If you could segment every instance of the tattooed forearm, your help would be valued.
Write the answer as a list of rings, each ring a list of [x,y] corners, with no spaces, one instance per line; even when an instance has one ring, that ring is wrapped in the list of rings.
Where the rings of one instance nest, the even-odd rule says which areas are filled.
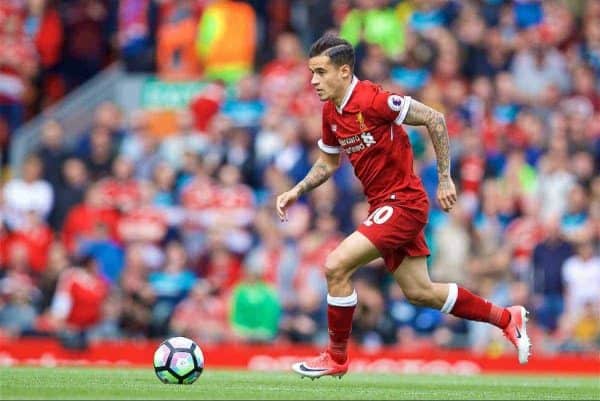
[[[410,125],[423,125],[427,127],[436,154],[438,175],[440,179],[446,178],[450,178],[450,168],[449,141],[447,129],[443,114],[413,99],[412,98],[408,112],[403,123]]]
[[[305,193],[310,191],[325,182],[333,173],[333,169],[326,163],[322,160],[318,159],[304,178],[296,186],[299,196]]]

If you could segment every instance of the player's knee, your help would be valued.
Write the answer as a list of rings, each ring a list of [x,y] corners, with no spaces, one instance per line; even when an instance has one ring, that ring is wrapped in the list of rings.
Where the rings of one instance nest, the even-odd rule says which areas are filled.
[[[418,306],[430,306],[433,300],[433,291],[425,288],[416,287],[414,288],[404,290],[405,295],[408,301],[412,304]]]
[[[343,281],[347,274],[346,262],[341,254],[337,252],[333,252],[327,256],[324,267],[326,277],[328,282],[334,282]]]

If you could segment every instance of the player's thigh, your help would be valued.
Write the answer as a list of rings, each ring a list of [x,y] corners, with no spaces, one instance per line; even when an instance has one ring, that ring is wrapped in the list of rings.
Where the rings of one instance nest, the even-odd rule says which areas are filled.
[[[393,273],[393,276],[406,295],[413,293],[431,289],[432,287],[432,283],[427,268],[426,256],[419,256],[413,257],[407,256]]]
[[[328,255],[325,266],[326,270],[331,271],[335,271],[350,274],[355,271],[358,267],[362,266],[381,256],[378,250],[372,242],[360,232],[356,231],[347,237]]]

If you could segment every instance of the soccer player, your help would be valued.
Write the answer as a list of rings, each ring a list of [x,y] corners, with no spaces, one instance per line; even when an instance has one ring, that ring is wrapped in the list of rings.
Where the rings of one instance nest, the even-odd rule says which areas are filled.
[[[449,212],[457,200],[456,188],[450,175],[449,140],[444,117],[441,113],[409,97],[391,93],[368,81],[359,81],[353,72],[355,58],[353,48],[347,41],[327,33],[315,42],[310,49],[308,66],[312,74],[311,82],[324,106],[323,110],[322,138],[317,142],[321,152],[308,174],[291,189],[276,198],[276,210],[282,222],[287,220],[287,208],[304,194],[325,182],[339,166],[341,151],[345,152],[363,186],[370,208],[368,217],[355,231],[341,242],[327,257],[324,268],[328,287],[327,301],[328,307],[329,344],[327,350],[317,357],[296,363],[291,368],[300,375],[315,378],[327,375],[342,377],[347,371],[349,363],[347,348],[357,296],[351,282],[351,276],[356,269],[379,257],[383,258],[385,265],[412,304],[434,308],[461,318],[490,323],[500,328],[518,351],[518,361],[523,364],[528,361],[530,341],[526,332],[527,310],[522,306],[500,307],[453,283],[433,283],[428,274],[426,258],[429,254],[423,231],[428,219],[428,200],[420,179],[414,174],[412,149],[408,138],[401,124],[426,126],[436,154],[438,177],[437,199],[444,211]]]

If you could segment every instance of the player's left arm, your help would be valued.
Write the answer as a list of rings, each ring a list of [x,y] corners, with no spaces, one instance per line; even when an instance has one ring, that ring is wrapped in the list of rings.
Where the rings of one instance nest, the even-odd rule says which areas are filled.
[[[435,150],[437,161],[438,181],[439,179],[437,194],[438,200],[444,211],[449,211],[457,201],[456,189],[450,174],[450,163],[449,138],[444,115],[440,112],[412,98],[409,107],[403,122],[404,124],[418,126],[426,126]]]

